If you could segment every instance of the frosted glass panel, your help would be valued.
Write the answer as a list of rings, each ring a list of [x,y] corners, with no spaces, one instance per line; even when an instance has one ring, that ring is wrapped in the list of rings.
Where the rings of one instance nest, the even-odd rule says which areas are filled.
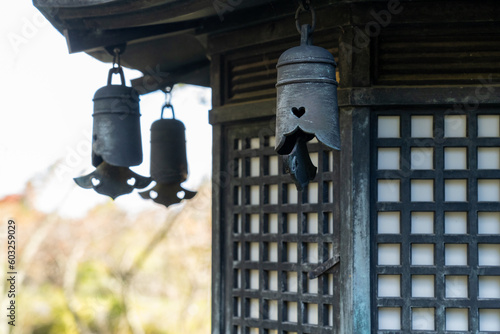
[[[292,292],[297,292],[298,286],[298,276],[297,272],[287,272],[287,291]]]
[[[278,156],[270,156],[269,159],[269,174],[272,175],[277,175],[279,174],[278,161]]]
[[[444,150],[444,168],[447,170],[462,170],[467,169],[467,148],[461,147],[446,147]]]
[[[268,244],[268,258],[270,262],[278,262],[278,244],[275,242],[273,242]]]
[[[446,331],[468,331],[469,327],[468,320],[468,309],[464,308],[446,308]]]
[[[298,215],[295,213],[290,213],[288,214],[287,215],[287,233],[296,234],[298,233]]]
[[[477,115],[478,125],[478,137],[500,137],[500,116],[496,115]]]
[[[478,201],[485,202],[500,201],[500,180],[496,179],[478,179]]]
[[[278,204],[278,189],[279,189],[277,184],[273,184],[269,186],[269,204],[275,205]]]
[[[445,244],[445,265],[450,266],[466,266],[468,261],[467,260],[467,244]]]
[[[462,202],[467,201],[467,180],[457,179],[446,179],[445,182],[445,201]]]
[[[500,297],[500,276],[479,276],[479,298],[495,298],[499,299]]]
[[[412,308],[412,330],[434,330],[435,328],[434,312],[434,308]]]
[[[250,289],[253,289],[258,290],[259,288],[259,271],[257,270],[250,270]]]
[[[378,308],[378,329],[383,330],[401,330],[401,308]]]
[[[378,234],[400,234],[400,212],[378,212]]]
[[[288,196],[287,201],[287,203],[292,204],[296,204],[298,199],[298,193],[295,184],[288,184],[287,189]]]
[[[252,318],[257,319],[259,318],[259,299],[250,299],[250,312],[249,316]]]
[[[319,166],[319,156],[317,152],[311,152],[309,155],[312,162],[314,166]]]
[[[400,138],[400,116],[378,116],[378,138]]]
[[[500,331],[500,309],[480,309],[479,312],[479,330],[482,331],[487,331],[496,332]]]
[[[434,212],[411,212],[411,234],[434,234]]]
[[[316,243],[307,243],[307,262],[310,263],[317,263],[319,262],[318,253],[318,244]]]
[[[258,214],[251,214],[250,217],[250,233],[259,233],[259,223],[260,223]]]
[[[433,116],[412,116],[411,119],[411,137],[425,137],[429,138],[434,137],[433,132]]]
[[[478,169],[500,169],[500,147],[479,147],[477,150],[478,165]]]
[[[252,177],[256,177],[260,175],[260,161],[259,157],[254,157],[250,159],[250,176]]]
[[[400,275],[378,275],[378,297],[401,297],[401,286],[400,288],[401,280]]]
[[[250,261],[259,261],[259,243],[257,242],[251,242],[250,245]]]
[[[446,285],[445,296],[447,298],[468,298],[468,276],[453,276],[449,275],[451,276],[446,276],[445,287]]]
[[[400,148],[378,148],[378,169],[385,170],[396,170],[400,168]]]
[[[434,180],[423,180],[417,179],[419,180],[411,180],[411,201],[418,202],[430,202],[434,201]]]
[[[257,185],[253,185],[255,186],[250,186],[250,204],[253,205],[259,205],[259,186]]]
[[[308,279],[307,282],[307,293],[316,294],[318,293],[318,280],[317,278],[315,279]]]
[[[312,234],[316,234],[319,232],[318,219],[318,214],[316,213],[307,213],[307,233]]]
[[[500,212],[478,212],[478,234],[500,234]]]
[[[297,322],[298,318],[297,302],[286,302],[287,315],[286,317],[288,322]]]
[[[268,225],[269,233],[278,233],[278,215],[276,214],[269,214],[268,217]]]
[[[269,290],[274,291],[278,291],[278,272],[276,271],[271,271],[268,273],[268,277],[269,283],[268,281],[269,286]]]
[[[433,148],[425,147],[421,147],[417,148],[411,148],[411,169],[419,170],[429,170],[434,169],[433,162]]]
[[[400,180],[378,180],[378,202],[398,202],[400,199]]]
[[[445,212],[445,234],[467,234],[467,212]]]
[[[478,264],[481,266],[500,266],[500,244],[478,244]]]
[[[434,287],[434,275],[412,275],[412,297],[425,297],[429,298],[435,296]]]
[[[307,314],[307,323],[310,324],[317,325],[318,323],[318,305],[316,304],[306,304]]]
[[[309,203],[313,204],[318,203],[318,183],[310,183],[308,186],[308,203]]]
[[[420,265],[425,266],[430,265],[434,265],[434,244],[412,244],[411,251],[412,249],[411,256],[411,265]]]
[[[444,118],[444,127],[445,131],[444,136],[447,137],[466,137],[467,133],[467,117],[464,115],[445,115]]]
[[[259,149],[260,147],[260,141],[258,137],[255,137],[250,139],[250,148],[253,149]]]
[[[275,136],[272,136],[268,137],[268,146],[270,147],[274,147],[276,144],[276,138]]]
[[[400,244],[379,244],[378,247],[378,264],[381,265],[400,265]]]
[[[287,247],[287,256],[288,262],[296,263],[297,261],[297,243],[286,243]]]

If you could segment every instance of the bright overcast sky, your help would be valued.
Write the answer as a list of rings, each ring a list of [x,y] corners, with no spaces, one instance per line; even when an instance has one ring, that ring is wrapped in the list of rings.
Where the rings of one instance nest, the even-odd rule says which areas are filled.
[[[90,141],[92,130],[93,95],[97,89],[105,85],[110,64],[105,64],[83,53],[69,55],[64,37],[44,19],[29,0],[4,2],[0,7],[0,97],[1,101],[0,136],[0,198],[10,194],[20,193],[29,179],[46,174],[49,167],[58,162],[53,177],[44,184],[39,203],[40,208],[50,211],[61,205],[62,213],[78,215],[96,203],[106,201],[107,197],[90,190],[79,189],[71,178],[91,172]],[[208,111],[210,107],[210,89],[192,86],[174,89],[172,101],[178,119],[185,123],[190,177],[183,185],[190,190],[195,190],[202,179],[210,177],[211,159],[211,128],[208,122]],[[152,93],[141,97],[141,119],[144,160],[143,165],[131,169],[142,175],[149,176],[149,129],[152,122],[159,118],[164,98],[163,93]],[[126,207],[147,208],[138,194],[133,193],[119,198],[116,202]],[[139,71],[126,71],[125,75],[127,80],[141,76]]]

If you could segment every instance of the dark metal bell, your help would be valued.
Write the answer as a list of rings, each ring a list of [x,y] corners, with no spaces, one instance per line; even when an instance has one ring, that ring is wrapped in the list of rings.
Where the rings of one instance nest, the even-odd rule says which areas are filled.
[[[165,105],[162,109],[162,118],[154,122],[151,127],[151,160],[150,171],[152,179],[158,184],[150,190],[139,193],[144,199],[151,199],[158,203],[168,206],[172,204],[178,203],[183,199],[189,199],[195,196],[197,192],[192,192],[182,188],[180,184],[187,179],[188,171],[186,148],[185,127],[183,123],[175,118],[175,114],[171,105]],[[163,110],[167,107],[172,108],[173,119],[163,119]]]
[[[323,48],[312,45],[311,34],[313,29],[308,25],[301,25],[301,44],[286,51],[280,56],[277,65],[277,85],[276,152],[281,155],[290,155],[285,161],[287,168],[300,191],[305,186],[315,177],[316,169],[310,160],[305,143],[316,136],[319,141],[332,149],[340,150],[340,139],[339,118],[337,96],[336,63],[332,54]]]
[[[131,87],[126,87],[122,67],[116,68],[115,67],[110,70],[108,77],[108,84],[95,92],[94,99],[92,158],[92,163],[96,168],[101,162],[105,161],[111,165],[126,167],[135,166],[141,164],[143,157],[141,140],[140,123],[139,96],[136,90]],[[119,73],[121,78],[121,85],[111,85],[112,73]]]

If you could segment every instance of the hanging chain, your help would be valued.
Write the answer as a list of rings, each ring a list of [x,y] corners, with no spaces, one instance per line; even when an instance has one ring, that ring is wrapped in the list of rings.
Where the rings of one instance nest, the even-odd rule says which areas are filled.
[[[118,48],[114,48],[113,50],[114,54],[113,59],[113,68],[119,68],[121,67],[120,58],[120,49]]]
[[[295,14],[296,28],[300,35],[301,31],[301,25],[299,21],[299,17],[301,12],[310,12],[312,17],[311,27],[310,32],[311,33],[313,32],[316,26],[316,14],[314,9],[311,4],[311,0],[300,0],[300,4]]]
[[[175,115],[173,105],[171,104],[172,96],[172,92],[171,94],[172,88],[173,87],[166,86],[164,90],[165,96],[165,100],[164,104],[162,108],[161,115],[162,120],[163,118],[163,113],[165,109],[166,108],[170,108],[172,112],[172,116],[174,120],[175,119]]]

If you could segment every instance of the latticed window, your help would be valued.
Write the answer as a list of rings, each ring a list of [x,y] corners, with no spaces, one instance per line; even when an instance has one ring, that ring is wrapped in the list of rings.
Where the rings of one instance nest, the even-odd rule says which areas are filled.
[[[229,127],[227,134],[227,162],[230,173],[229,185],[223,208],[227,224],[225,248],[222,252],[225,256],[226,305],[230,306],[230,314],[226,314],[226,324],[232,333],[270,333],[333,333],[338,321],[339,292],[335,268],[327,268],[318,278],[310,279],[309,274],[334,256],[335,239],[338,235],[338,221],[334,208],[334,190],[335,176],[333,171],[334,153],[324,149],[317,141],[309,144],[312,161],[318,168],[318,175],[304,191],[298,192],[289,175],[284,173],[282,159],[275,152],[274,124],[263,122],[250,125]]]
[[[455,333],[468,332],[473,333],[500,332],[500,112],[491,110],[479,110],[460,114],[444,110],[428,110],[422,111],[381,111],[373,113],[371,148],[372,192],[371,220],[372,238],[372,322],[379,333]]]

